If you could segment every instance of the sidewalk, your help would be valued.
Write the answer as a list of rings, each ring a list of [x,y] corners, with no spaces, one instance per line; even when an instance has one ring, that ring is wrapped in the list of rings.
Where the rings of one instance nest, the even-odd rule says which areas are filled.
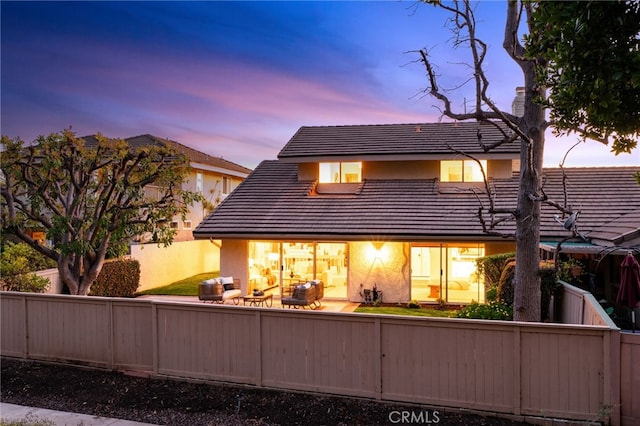
[[[23,421],[27,425],[36,424],[62,426],[104,426],[108,425],[127,426],[136,426],[151,425],[151,424],[125,420],[94,416],[90,415],[64,412],[40,408],[36,408],[6,403],[0,403],[0,418],[4,421]]]

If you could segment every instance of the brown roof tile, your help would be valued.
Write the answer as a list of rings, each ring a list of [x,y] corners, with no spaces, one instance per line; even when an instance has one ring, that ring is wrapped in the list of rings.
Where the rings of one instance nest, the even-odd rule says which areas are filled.
[[[453,148],[471,154],[485,154],[477,138],[480,133],[482,144],[490,144],[503,140],[504,136],[494,125],[487,123],[465,122],[444,122],[437,123],[330,126],[301,127],[280,152],[278,158],[285,160],[322,157],[377,156],[414,156],[419,155],[432,156],[453,155]],[[516,159],[520,151],[519,142],[505,143],[491,151],[491,155],[504,154]]]
[[[298,181],[297,165],[280,161],[265,161],[211,214],[194,231],[195,238],[308,239],[325,239],[364,240],[369,239],[422,240],[450,238],[488,238],[483,232],[477,218],[478,198],[470,191],[438,193],[436,179],[392,180],[365,180],[357,194],[334,196],[307,195],[315,183],[311,181]],[[640,188],[633,179],[634,168],[578,168],[565,170],[568,177],[568,198],[581,213],[578,222],[580,232],[587,235],[611,221],[622,220],[623,216],[640,210]],[[490,181],[498,195],[498,205],[514,208],[519,180],[515,174],[511,179],[498,179]],[[545,238],[562,238],[569,233],[553,219],[558,211],[545,205],[542,209],[541,235]],[[545,169],[545,191],[554,201],[563,202],[561,169]],[[513,233],[513,222],[507,222],[499,230]],[[631,225],[639,226],[637,216],[632,214],[628,217]]]
[[[135,147],[154,145],[168,145],[178,152],[187,156],[190,161],[210,166],[237,172],[241,174],[249,174],[252,170],[245,167],[219,157],[211,156],[179,143],[168,139],[162,138],[148,134],[144,134],[125,139],[130,146]],[[81,137],[85,140],[86,145],[89,146],[97,144],[97,140],[95,139],[95,135]]]

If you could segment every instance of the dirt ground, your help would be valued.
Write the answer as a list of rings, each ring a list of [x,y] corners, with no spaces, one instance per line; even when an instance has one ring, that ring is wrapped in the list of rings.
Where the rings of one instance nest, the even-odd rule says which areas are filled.
[[[413,424],[466,425],[488,425],[509,426],[526,424],[504,419],[475,415],[435,408],[428,408],[412,405],[390,404],[368,400],[344,398],[304,393],[297,393],[213,384],[131,376],[122,373],[6,358],[1,359],[0,400],[7,403],[138,421],[161,425],[381,425],[408,424],[411,419]]]

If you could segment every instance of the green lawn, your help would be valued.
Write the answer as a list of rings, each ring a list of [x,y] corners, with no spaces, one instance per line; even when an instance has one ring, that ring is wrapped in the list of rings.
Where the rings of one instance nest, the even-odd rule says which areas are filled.
[[[212,272],[198,274],[162,287],[155,288],[136,293],[139,295],[143,295],[147,294],[152,295],[166,295],[189,296],[198,296],[198,284],[204,280],[219,276],[219,271],[214,271]]]
[[[439,309],[422,307],[420,308],[409,308],[400,306],[396,307],[380,306],[379,307],[373,306],[362,306],[362,305],[353,312],[359,313],[380,314],[400,315],[407,316],[445,317],[455,317],[458,311],[453,309]]]

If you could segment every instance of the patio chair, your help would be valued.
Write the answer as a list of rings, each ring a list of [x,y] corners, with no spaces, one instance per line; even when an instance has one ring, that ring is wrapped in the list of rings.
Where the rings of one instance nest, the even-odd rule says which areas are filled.
[[[241,284],[240,279],[229,277],[222,277],[218,278],[207,280],[200,283],[198,289],[198,295],[199,299],[206,303],[207,302],[223,304],[228,300],[232,300],[233,304],[238,305],[242,294],[241,289]]]

